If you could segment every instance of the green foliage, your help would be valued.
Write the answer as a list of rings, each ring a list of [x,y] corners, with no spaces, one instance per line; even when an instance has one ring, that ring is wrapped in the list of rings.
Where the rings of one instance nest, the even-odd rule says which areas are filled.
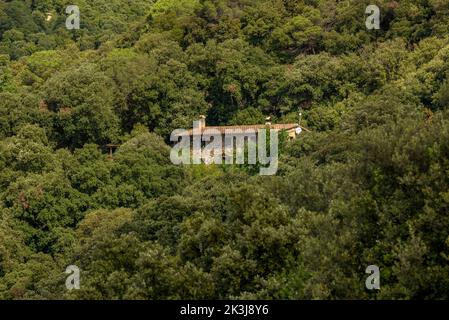
[[[81,30],[65,29],[66,7],[71,1],[62,0],[0,1],[0,299],[449,299],[449,33],[449,6],[445,0],[374,1],[381,9],[381,30],[366,30],[364,15],[368,0],[182,0],[111,0],[77,1],[81,11]],[[276,177],[257,176],[259,166],[174,166],[170,160],[169,136],[174,129],[187,128],[203,113],[209,125],[263,124],[269,115],[274,123],[297,123],[299,110],[303,115],[301,125],[308,127],[295,141],[288,141],[285,132],[281,134],[279,168]],[[365,268],[373,263],[381,269],[381,291],[373,292],[365,290]],[[81,289],[68,292],[64,286],[66,266],[74,264],[81,268]]]
[[[101,144],[116,140],[118,134],[119,120],[113,109],[113,85],[112,81],[96,69],[96,66],[86,64],[74,70],[70,70],[60,73],[54,77],[47,81],[43,89],[44,93],[44,100],[50,112],[52,112],[55,137],[62,146],[79,147],[86,143],[96,143]]]

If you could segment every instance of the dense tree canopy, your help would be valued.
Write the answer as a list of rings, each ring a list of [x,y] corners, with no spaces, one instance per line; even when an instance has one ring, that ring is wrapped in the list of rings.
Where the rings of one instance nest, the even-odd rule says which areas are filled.
[[[0,0],[0,299],[449,299],[449,2],[444,0],[181,0],[78,0],[82,25],[78,31],[65,29],[66,7],[72,0]],[[204,113],[210,125],[261,124],[268,115],[277,123],[297,122],[299,109],[303,114],[303,124],[311,130],[283,146],[277,176],[260,177],[249,166],[174,166],[170,160],[169,134],[176,128],[188,128]],[[64,270],[70,264],[81,268],[81,290],[66,291]],[[366,30],[365,7],[373,2],[382,10],[380,30]],[[373,264],[381,267],[381,291],[365,290],[366,267]],[[110,160],[107,144],[120,145]]]

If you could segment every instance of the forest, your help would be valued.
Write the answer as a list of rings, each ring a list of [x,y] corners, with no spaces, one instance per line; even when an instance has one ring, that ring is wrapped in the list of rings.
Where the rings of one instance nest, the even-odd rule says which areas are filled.
[[[449,0],[11,0],[0,0],[0,300],[42,299],[109,300],[240,299],[333,300],[350,299],[449,300]],[[210,125],[247,125],[264,123],[267,116],[275,123],[297,123],[299,110],[303,113],[302,124],[310,130],[295,140],[281,143],[277,175],[261,177],[252,166],[214,165],[174,165],[170,160],[170,133],[177,128],[188,128],[204,113]],[[67,290],[65,270],[70,264],[80,267],[80,290]],[[366,269],[370,265],[380,266],[380,290],[366,290]],[[380,7],[380,29],[367,30],[365,9],[369,4]],[[66,29],[66,6],[76,4],[80,11],[80,29]],[[107,144],[119,145],[110,159]]]

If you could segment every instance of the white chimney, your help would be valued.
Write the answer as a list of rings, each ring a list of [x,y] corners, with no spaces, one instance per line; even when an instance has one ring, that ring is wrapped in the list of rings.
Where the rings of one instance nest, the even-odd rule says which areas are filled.
[[[200,121],[200,129],[203,130],[206,128],[206,116],[202,115],[200,115],[200,116],[199,119],[200,117],[199,123]]]

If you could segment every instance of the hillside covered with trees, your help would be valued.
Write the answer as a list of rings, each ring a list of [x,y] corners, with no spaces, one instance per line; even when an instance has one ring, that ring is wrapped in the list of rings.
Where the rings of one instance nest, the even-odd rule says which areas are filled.
[[[449,299],[449,0],[191,0],[0,0],[0,299]],[[303,112],[303,125],[310,129],[293,142],[283,142],[277,176],[260,176],[249,166],[175,166],[170,161],[170,133],[176,128],[188,128],[204,113],[210,125],[259,124],[269,115],[275,123],[298,122],[298,110]],[[382,290],[370,291],[365,288],[366,266],[380,266]],[[374,3],[382,10],[380,30],[367,30],[365,8]],[[81,269],[81,290],[67,291],[65,268],[74,264]],[[66,6],[76,3],[81,11],[81,29],[66,30]],[[121,145],[109,160],[108,143]]]

